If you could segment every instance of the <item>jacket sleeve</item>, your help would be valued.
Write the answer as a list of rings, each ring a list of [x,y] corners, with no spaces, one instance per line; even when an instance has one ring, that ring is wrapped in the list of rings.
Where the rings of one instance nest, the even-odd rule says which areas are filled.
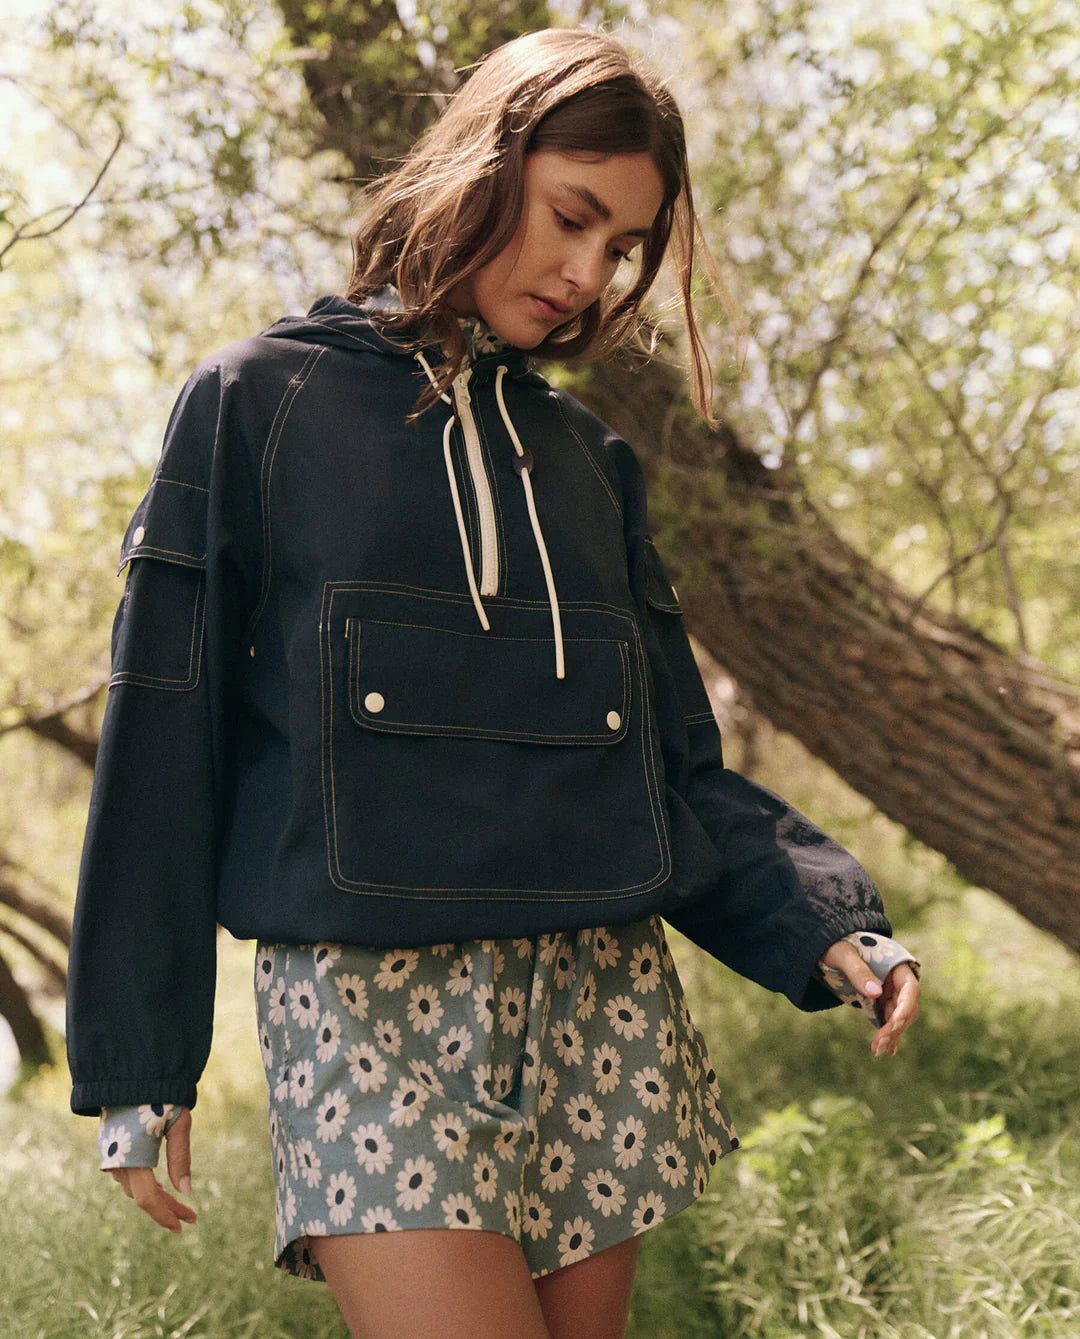
[[[683,624],[681,605],[654,544],[645,531],[644,484],[638,467],[626,518],[631,584],[641,612],[666,770],[668,810],[673,827],[681,830],[680,848],[696,853],[692,896],[661,914],[678,930],[728,966],[808,1011],[833,1007],[839,1002],[814,975],[819,958],[833,942],[858,929],[892,935],[877,888],[853,856],[780,796],[724,765],[720,733]]]
[[[227,706],[252,579],[239,538],[253,506],[240,454],[227,440],[228,393],[219,370],[203,367],[193,374],[173,408],[159,465],[123,539],[120,568],[127,578],[112,629],[111,673],[84,841],[74,916],[67,1002],[67,1049],[73,1084],[71,1107],[78,1114],[97,1115],[101,1108],[153,1103],[193,1106],[211,1039],[215,976],[217,853],[227,759]]]

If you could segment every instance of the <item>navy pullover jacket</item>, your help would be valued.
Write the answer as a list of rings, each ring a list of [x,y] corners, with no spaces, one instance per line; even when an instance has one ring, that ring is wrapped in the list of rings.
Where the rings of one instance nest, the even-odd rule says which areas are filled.
[[[112,630],[112,673],[81,866],[70,965],[67,1036],[75,1112],[146,1102],[192,1105],[211,1042],[217,923],[239,938],[393,946],[515,936],[631,921],[657,912],[714,957],[807,1010],[837,1003],[811,973],[827,946],[855,929],[891,932],[872,881],[847,852],[778,796],[724,767],[718,729],[683,627],[680,604],[647,531],[644,476],[630,447],[566,393],[550,386],[516,349],[479,342],[450,395],[409,421],[441,351],[419,347],[378,320],[378,309],[324,296],[308,312],[223,349],[198,366],[176,401],[153,480],[122,541],[125,587]]]

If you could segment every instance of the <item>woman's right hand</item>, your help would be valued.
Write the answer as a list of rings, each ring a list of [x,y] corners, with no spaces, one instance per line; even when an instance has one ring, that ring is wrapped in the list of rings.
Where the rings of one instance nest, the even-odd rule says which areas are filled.
[[[125,1194],[160,1225],[174,1233],[181,1232],[181,1220],[194,1224],[197,1220],[196,1211],[167,1192],[157,1179],[154,1168],[148,1167],[110,1168],[110,1174],[121,1186]],[[165,1135],[167,1169],[172,1185],[181,1194],[190,1195],[190,1132],[192,1121],[190,1109],[185,1108]]]

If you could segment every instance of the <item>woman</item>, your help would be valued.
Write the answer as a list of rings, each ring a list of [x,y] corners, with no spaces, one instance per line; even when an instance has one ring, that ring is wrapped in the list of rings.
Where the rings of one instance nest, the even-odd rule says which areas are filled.
[[[873,883],[846,852],[777,797],[724,768],[716,726],[681,623],[679,601],[647,532],[642,471],[627,444],[534,370],[527,356],[594,357],[628,340],[669,242],[681,280],[697,408],[708,418],[712,385],[689,299],[695,228],[681,119],[669,93],[610,37],[549,30],[513,41],[484,60],[434,128],[373,192],[357,237],[350,289],[206,359],[177,400],[155,477],[123,540],[127,587],[113,630],[113,673],[80,878],[68,1008],[74,1111],[101,1116],[102,1164],[156,1221],[176,1232],[195,1212],[159,1186],[152,1169],[164,1131],[173,1186],[188,1195],[190,1109],[211,1039],[215,922],[257,944],[256,988],[277,1188],[277,1263],[329,1283],[354,1335],[619,1336],[624,1331],[639,1234],[702,1194],[710,1167],[738,1142],[665,943],[660,914],[728,965],[811,1010],[836,1002],[822,982],[881,1012],[873,1050],[891,1052],[919,1009],[912,958],[893,941]]]

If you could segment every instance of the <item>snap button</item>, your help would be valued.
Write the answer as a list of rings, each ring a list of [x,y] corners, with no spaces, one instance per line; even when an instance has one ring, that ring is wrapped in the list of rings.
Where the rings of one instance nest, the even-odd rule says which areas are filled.
[[[382,711],[385,705],[384,697],[379,692],[369,692],[364,699],[364,705],[366,710],[374,714]]]
[[[619,729],[621,725],[621,715],[617,712],[613,710],[607,713],[606,722],[610,729],[614,731]]]
[[[145,537],[145,528],[139,525],[134,532],[132,538],[133,545],[141,545]]]

